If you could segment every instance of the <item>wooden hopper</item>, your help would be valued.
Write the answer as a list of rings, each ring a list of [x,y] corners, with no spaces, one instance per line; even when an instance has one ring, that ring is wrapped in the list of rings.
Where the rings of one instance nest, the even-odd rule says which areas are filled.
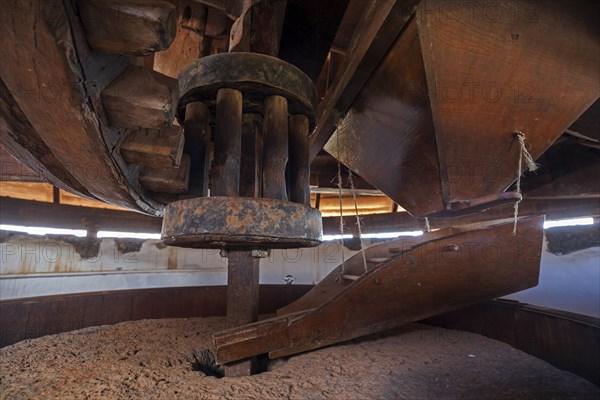
[[[598,49],[599,31],[597,26],[598,4],[593,2],[552,2],[545,4],[517,0],[500,2],[486,8],[470,2],[427,1],[419,3],[414,14],[338,125],[336,132],[325,146],[326,150],[415,216],[441,216],[487,208],[492,205],[515,201],[520,195],[513,193],[503,193],[517,177],[518,161],[521,150],[514,132],[524,132],[527,146],[535,160],[600,96],[597,66],[600,62]]]

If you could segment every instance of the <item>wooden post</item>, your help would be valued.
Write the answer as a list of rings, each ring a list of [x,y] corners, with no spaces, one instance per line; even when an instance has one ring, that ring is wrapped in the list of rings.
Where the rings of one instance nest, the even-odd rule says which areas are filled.
[[[197,196],[204,197],[208,196],[208,173],[209,169],[207,164],[209,149],[210,137],[209,114],[208,106],[201,102],[193,102],[186,106],[184,131],[185,139],[184,152],[190,156],[190,173],[188,195],[195,197]]]
[[[245,197],[260,197],[260,191],[261,187],[260,182],[262,168],[261,167],[262,141],[261,116],[258,114],[244,114],[242,124],[242,147],[240,177],[240,196]]]
[[[225,88],[219,90],[217,94],[215,138],[214,143],[214,161],[212,179],[212,196],[239,196],[239,188],[241,148],[242,108],[242,93],[234,89]]]
[[[306,205],[310,205],[310,188],[309,184],[310,176],[309,153],[309,141],[308,137],[309,131],[309,122],[307,117],[303,115],[298,114],[290,117],[289,122],[289,139],[290,173],[290,193],[291,201]]]
[[[288,200],[287,193],[285,175],[286,166],[288,161],[288,109],[287,99],[281,96],[274,95],[266,97],[264,102],[265,110],[263,129],[264,140],[263,147],[263,178],[262,176],[263,197],[281,200]]]
[[[258,313],[259,267],[259,259],[252,257],[251,251],[228,251],[228,258],[227,306],[227,324],[229,328],[233,328],[257,321]],[[224,369],[226,376],[230,377],[243,376],[247,376],[251,374],[253,359],[248,359],[226,365]]]

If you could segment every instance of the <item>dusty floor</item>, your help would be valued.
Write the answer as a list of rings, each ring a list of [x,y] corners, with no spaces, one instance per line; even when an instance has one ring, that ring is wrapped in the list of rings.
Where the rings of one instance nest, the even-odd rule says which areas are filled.
[[[0,399],[7,399],[213,399],[329,399],[488,399],[529,399],[600,398],[600,389],[587,381],[519,351],[505,344],[474,334],[418,325],[412,325],[390,335],[385,335],[300,355],[271,364],[269,372],[250,377],[217,379],[192,370],[193,352],[209,346],[211,332],[221,328],[222,318],[181,319],[128,322],[112,326],[96,327],[22,342],[0,350]]]

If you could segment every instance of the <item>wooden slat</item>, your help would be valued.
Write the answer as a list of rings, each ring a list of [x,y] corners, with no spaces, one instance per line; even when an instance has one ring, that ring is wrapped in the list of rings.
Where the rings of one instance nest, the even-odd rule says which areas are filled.
[[[140,184],[147,190],[153,192],[176,194],[186,194],[189,185],[190,159],[186,153],[182,157],[180,166],[172,168],[162,168],[158,169],[154,168],[146,167],[141,172],[139,179]]]
[[[120,147],[120,151],[123,158],[126,162],[140,164],[153,168],[172,168],[180,165],[184,144],[184,138],[183,129],[177,126],[159,129],[140,129],[131,131]]]
[[[78,0],[79,11],[86,33],[88,43],[95,51],[114,54],[145,55],[168,48],[176,34],[177,8],[173,1],[157,0]]]
[[[53,202],[53,186],[47,183],[29,182],[0,182],[0,196],[2,196],[2,208],[5,206],[4,201],[6,197],[17,199],[30,200],[42,202]],[[3,220],[2,223],[8,223]]]
[[[99,201],[85,198],[76,195],[63,190],[59,190],[58,198],[59,204],[63,205],[78,206],[81,213],[85,213],[85,210],[90,208],[101,209],[113,210],[128,211],[125,208]]]
[[[244,114],[242,122],[242,148],[240,174],[240,196],[245,197],[261,197],[262,159],[263,138],[262,135],[262,117],[258,114]]]

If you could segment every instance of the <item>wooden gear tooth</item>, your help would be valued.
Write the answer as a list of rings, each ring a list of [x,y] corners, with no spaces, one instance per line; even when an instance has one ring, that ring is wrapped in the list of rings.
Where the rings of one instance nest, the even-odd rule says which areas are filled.
[[[177,8],[173,2],[162,0],[79,0],[78,4],[88,43],[95,50],[104,53],[143,56],[162,50],[167,49],[176,36]]]

